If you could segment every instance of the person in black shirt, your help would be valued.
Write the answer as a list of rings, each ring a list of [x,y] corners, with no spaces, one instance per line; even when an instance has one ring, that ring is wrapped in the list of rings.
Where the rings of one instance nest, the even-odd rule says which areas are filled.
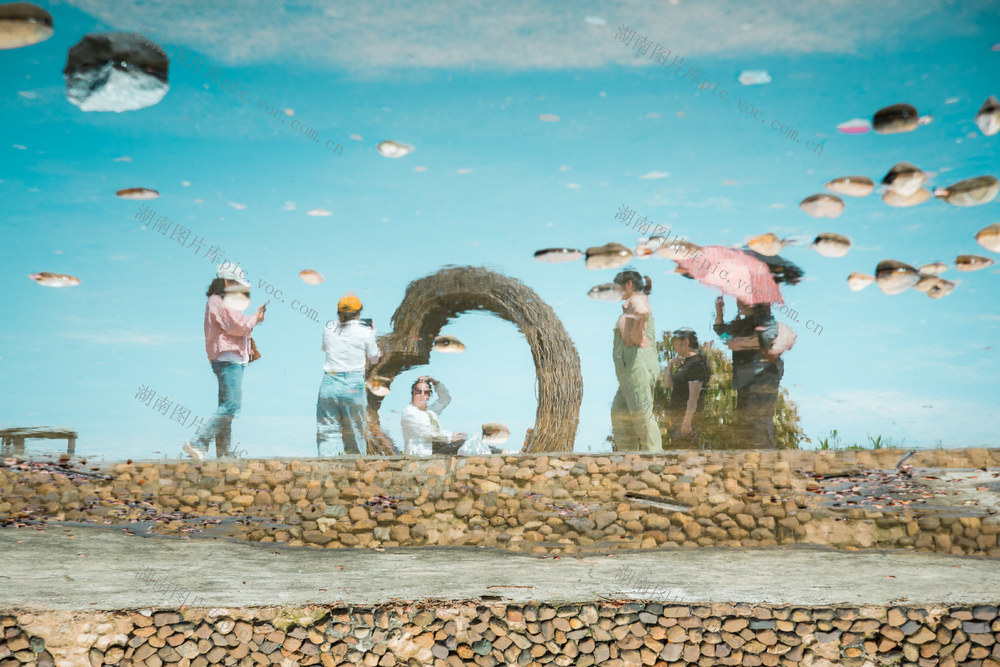
[[[737,424],[736,443],[739,448],[774,448],[773,433],[773,422],[780,381],[783,375],[783,362],[779,355],[769,353],[778,334],[778,324],[772,315],[769,304],[750,305],[738,300],[740,316],[726,324],[723,320],[723,297],[716,299],[716,318],[714,329],[733,352],[733,387],[737,392],[737,404],[736,408]]]
[[[672,334],[672,345],[677,356],[671,359],[663,377],[664,387],[671,391],[668,407],[670,433],[674,443],[681,443],[699,429],[698,414],[701,410],[703,401],[701,394],[709,379],[709,371],[705,356],[700,352],[696,333],[691,329],[679,329]]]

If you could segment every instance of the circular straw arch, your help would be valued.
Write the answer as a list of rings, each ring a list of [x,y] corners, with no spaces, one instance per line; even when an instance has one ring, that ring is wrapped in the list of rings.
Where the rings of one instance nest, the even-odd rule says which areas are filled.
[[[392,331],[378,338],[382,358],[368,370],[367,377],[381,376],[390,384],[398,374],[411,368],[429,363],[433,342],[447,322],[464,312],[475,310],[491,312],[512,323],[525,335],[531,350],[536,370],[536,388],[538,399],[534,429],[525,444],[524,452],[571,451],[578,423],[583,387],[579,356],[573,343],[555,312],[533,290],[517,280],[481,267],[449,267],[410,283],[402,301],[392,317]],[[368,447],[369,453],[378,453],[381,443],[389,440],[380,427],[378,411],[383,399],[368,392],[368,418],[371,426]]]

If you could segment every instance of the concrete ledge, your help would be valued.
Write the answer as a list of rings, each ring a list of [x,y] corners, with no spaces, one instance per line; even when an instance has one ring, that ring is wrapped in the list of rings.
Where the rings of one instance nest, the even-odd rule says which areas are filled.
[[[746,603],[811,605],[972,604],[1000,600],[1000,581],[995,560],[914,552],[844,552],[815,547],[756,549],[717,548],[621,552],[581,557],[542,557],[490,549],[460,548],[390,549],[383,551],[355,549],[318,550],[270,545],[262,548],[227,540],[140,538],[109,529],[59,527],[45,531],[0,531],[3,567],[0,571],[0,608],[88,610],[104,610],[190,606],[235,608],[274,605],[340,604],[377,605],[399,600],[473,600],[503,602],[652,599],[664,603],[709,603],[728,600]]]

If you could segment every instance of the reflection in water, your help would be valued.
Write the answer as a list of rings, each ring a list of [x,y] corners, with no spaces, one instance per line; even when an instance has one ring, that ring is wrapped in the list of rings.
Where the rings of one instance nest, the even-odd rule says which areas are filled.
[[[160,102],[169,90],[168,79],[169,60],[163,50],[140,35],[132,33],[107,33],[103,34],[89,34],[70,49],[64,71],[68,100],[84,111],[124,112],[146,108]]]
[[[605,283],[591,288],[588,293],[588,297],[600,301],[620,301],[623,297],[623,292],[621,286],[615,283]]]
[[[656,338],[654,320],[648,298],[652,285],[648,275],[644,279],[638,272],[630,270],[617,274],[614,282],[622,287],[623,311],[613,331],[613,343],[612,356],[619,387],[611,405],[611,418],[614,450],[619,451],[636,450],[648,452],[663,451],[660,431],[653,414],[653,396],[659,373],[656,348],[652,345]]]
[[[127,188],[116,191],[116,196],[124,199],[139,200],[147,200],[159,197],[160,193],[153,189],[138,187]]]
[[[60,456],[60,461],[64,463],[68,461],[68,455],[74,454],[76,442],[78,435],[76,430],[40,427],[29,427],[25,428],[14,428],[0,429],[0,454],[5,455],[17,454],[23,456],[25,452],[25,439],[67,439],[67,454]],[[14,460],[7,462],[13,465]]]
[[[860,118],[855,118],[841,123],[837,125],[837,130],[844,134],[864,134],[871,131],[871,124],[868,119]]]
[[[380,142],[377,146],[377,149],[380,154],[386,157],[393,158],[401,158],[413,151],[413,147],[390,140]]]
[[[913,287],[914,290],[926,293],[928,292],[937,285],[942,282],[943,279],[939,278],[935,275],[925,275],[921,274],[919,280]]]
[[[304,283],[311,285],[318,285],[324,283],[324,278],[322,274],[317,271],[310,269],[300,271],[299,276]]]
[[[495,272],[476,267],[451,267],[410,283],[402,302],[392,317],[392,332],[378,338],[383,357],[366,372],[369,377],[394,378],[408,369],[429,364],[432,348],[440,331],[451,319],[465,312],[479,310],[493,313],[515,324],[526,338],[531,350],[537,378],[537,409],[533,428],[529,430],[524,447],[527,452],[565,451],[570,448],[575,436],[583,387],[578,353],[559,318],[538,294],[518,281]],[[378,424],[382,396],[369,395],[368,416],[374,432],[369,442],[370,454],[392,442]]]
[[[453,336],[445,335],[435,337],[433,344],[433,350],[440,353],[458,354],[462,352],[466,349],[463,343]]]
[[[676,261],[690,257],[702,249],[701,246],[689,241],[675,240],[656,249],[655,256],[662,258]]]
[[[384,397],[390,394],[391,390],[389,386],[391,379],[378,376],[370,376],[366,382],[366,386],[369,392],[378,397]]]
[[[888,190],[905,197],[916,193],[928,179],[928,175],[916,166],[906,162],[900,162],[893,166],[883,178],[880,184]]]
[[[27,276],[42,286],[53,287],[68,287],[80,285],[82,281],[78,278],[73,276],[48,272],[33,273]]]
[[[982,105],[975,118],[975,122],[984,135],[991,136],[1000,132],[1000,100],[991,94]]]
[[[959,271],[974,271],[984,269],[995,264],[993,259],[976,255],[959,255],[955,260],[956,269]]]
[[[230,454],[232,423],[242,406],[243,377],[247,364],[259,358],[250,334],[256,326],[264,321],[266,305],[258,307],[253,316],[244,315],[241,311],[249,306],[250,283],[243,277],[245,273],[227,263],[219,267],[216,278],[208,287],[204,322],[205,350],[218,383],[218,410],[198,432],[194,440],[185,443],[183,450],[196,460],[204,460],[210,441],[215,440],[216,456],[220,458]]]
[[[886,205],[898,208],[907,208],[919,205],[927,201],[931,198],[931,191],[925,188],[923,188],[910,195],[905,196],[891,191],[887,191],[882,195],[882,200]]]
[[[550,248],[537,251],[534,254],[535,259],[539,261],[550,262],[556,263],[574,261],[580,259],[584,256],[583,252],[575,249],[565,248]]]
[[[900,294],[916,284],[919,280],[919,274],[916,268],[908,264],[895,260],[883,260],[878,265],[875,272],[876,282],[882,292],[888,295]]]
[[[920,125],[924,125],[933,121],[931,116],[920,117],[916,108],[908,104],[896,104],[878,110],[874,115],[872,121],[872,127],[877,134],[893,134],[913,131]]]
[[[773,425],[783,367],[781,356],[795,344],[796,336],[789,326],[775,321],[770,308],[772,303],[784,303],[777,283],[792,285],[800,283],[805,272],[794,263],[776,255],[762,254],[759,249],[776,253],[784,244],[771,233],[766,240],[772,246],[739,250],[718,246],[706,246],[691,258],[678,261],[686,275],[711,288],[736,297],[741,316],[728,323],[724,322],[724,301],[722,296],[717,297],[714,329],[733,353],[731,379],[722,375],[722,381],[730,382],[736,393],[735,405],[728,407],[734,413],[727,416],[728,409],[720,404],[715,426],[730,423],[729,429],[716,430],[707,437],[702,431],[709,423],[705,418],[694,428],[693,413],[685,405],[685,415],[678,420],[676,413],[696,386],[699,394],[692,402],[700,400],[702,387],[697,381],[709,375],[707,368],[703,374],[697,365],[697,335],[692,330],[681,330],[680,340],[671,340],[671,348],[680,354],[678,347],[694,359],[690,372],[681,377],[687,380],[689,386],[680,389],[678,399],[671,395],[675,416],[670,420],[671,428],[677,429],[675,444],[682,447],[686,441],[677,437],[690,436],[689,445],[696,440],[699,447],[774,448]],[[797,429],[794,417],[790,423],[793,443]],[[788,309],[788,316],[796,321],[794,311]],[[715,391],[716,401],[723,395]],[[672,359],[671,364],[683,363]],[[692,421],[690,428],[683,425]]]
[[[377,362],[381,355],[376,340],[376,330],[371,320],[361,320],[362,303],[355,293],[349,292],[338,301],[338,321],[334,327],[324,326],[322,337],[322,348],[325,353],[324,374],[318,395],[316,412],[317,426],[317,456],[367,453],[367,434],[365,372],[366,366]]]
[[[829,232],[825,232],[816,236],[810,247],[824,257],[836,258],[845,256],[849,251],[851,246],[851,242],[849,238],[840,234]]]
[[[975,238],[978,243],[985,248],[994,252],[1000,253],[1000,223],[996,223],[988,226],[982,229],[977,233]]]
[[[792,242],[788,239],[780,239],[774,233],[768,232],[749,239],[746,244],[752,250],[762,255],[769,256],[774,256],[779,254],[785,245]]]
[[[508,428],[503,424],[496,422],[489,422],[482,425],[482,431],[483,435],[482,440],[486,445],[503,445],[509,440],[510,432]]]
[[[409,456],[428,456],[432,454],[452,454],[474,456],[496,453],[485,440],[486,432],[485,425],[482,433],[470,437],[464,432],[452,432],[444,429],[440,422],[440,414],[450,403],[451,397],[444,383],[428,376],[421,376],[411,386],[411,403],[404,408],[401,420],[404,443],[404,453]],[[507,440],[501,435],[507,428],[499,424],[493,424],[489,432],[493,440]],[[437,394],[436,400],[430,404],[432,392]]]
[[[987,204],[995,198],[1000,191],[1000,180],[990,174],[964,180],[944,188],[935,188],[933,195],[955,206],[966,207]]]
[[[774,273],[765,258],[736,249],[723,246],[705,246],[690,257],[682,260],[675,260],[688,276],[704,285],[728,295],[733,296],[751,305],[762,303],[784,303]],[[783,266],[782,262],[775,262],[775,266]]]
[[[368,9],[285,13],[282,2],[252,20],[254,32],[218,29],[236,18],[221,10],[192,17],[162,4],[125,1],[120,10],[87,3],[52,9],[63,32],[55,41],[49,12],[28,3],[0,4],[0,49],[10,49],[3,86],[17,143],[2,147],[15,175],[0,180],[13,214],[3,262],[13,324],[4,331],[0,382],[21,387],[3,420],[29,415],[33,424],[70,423],[106,453],[159,452],[195,411],[176,404],[164,414],[168,394],[203,409],[219,400],[217,411],[189,449],[200,458],[215,438],[218,456],[230,454],[231,422],[242,406],[243,368],[258,356],[248,332],[224,329],[223,318],[245,323],[249,284],[214,295],[224,305],[205,321],[236,348],[205,342],[218,385],[198,398],[204,375],[197,321],[184,314],[200,258],[217,265],[233,255],[308,286],[310,305],[288,298],[293,314],[271,311],[265,359],[246,380],[248,393],[268,404],[237,421],[262,446],[287,438],[285,455],[312,454],[312,379],[316,325],[346,289],[357,288],[380,325],[379,352],[342,371],[344,386],[321,389],[317,413],[343,451],[384,452],[397,449],[379,427],[377,411],[400,372],[430,363],[432,352],[466,352],[441,361],[463,364],[489,347],[466,331],[440,336],[449,320],[470,309],[494,313],[518,326],[532,354],[538,387],[516,409],[537,411],[534,425],[488,411],[490,395],[512,375],[503,354],[495,353],[496,372],[439,373],[472,407],[476,423],[490,419],[514,426],[516,445],[530,424],[529,451],[585,450],[608,430],[607,400],[617,387],[630,423],[649,435],[645,445],[619,436],[616,449],[672,445],[699,430],[698,446],[770,446],[771,436],[749,421],[750,437],[738,432],[737,414],[753,404],[755,382],[745,382],[747,353],[767,367],[766,400],[781,414],[779,361],[787,332],[724,334],[734,369],[696,312],[699,287],[672,272],[769,311],[758,325],[770,331],[784,301],[778,288],[800,281],[803,271],[777,255],[785,252],[811,270],[804,309],[839,332],[875,328],[856,349],[840,334],[824,337],[825,350],[801,344],[790,378],[807,418],[866,422],[857,428],[913,428],[942,421],[922,409],[948,364],[975,369],[995,327],[991,286],[1000,245],[1000,225],[989,219],[1000,182],[986,171],[996,156],[1000,101],[981,86],[999,64],[972,13],[945,8],[924,35],[908,17],[862,21],[830,7],[771,21],[718,14],[716,3],[667,3],[669,10],[610,17],[539,14],[560,48],[535,49],[519,35],[463,33],[441,50],[410,39],[452,28],[448,11],[417,17],[426,30],[397,32],[395,13]],[[625,301],[625,322],[655,308],[662,324],[703,326],[686,340],[618,327],[616,353],[638,355],[620,378],[589,313],[596,301]],[[573,270],[618,271],[634,258],[667,281],[648,299],[603,276],[573,283]],[[927,338],[891,335],[929,322],[935,339],[962,313],[975,320],[947,362],[923,353]],[[657,352],[681,355],[667,373],[681,373],[668,391],[633,376]],[[954,75],[912,79],[909,71],[934,71],[959,35],[982,44],[959,55]],[[979,381],[965,379],[948,418],[976,423]],[[844,77],[874,52],[884,53],[888,79],[874,83]],[[855,386],[856,375],[834,361],[858,353],[880,386]],[[495,270],[449,269],[413,283],[390,325],[387,318],[406,282],[454,263],[488,265]],[[140,382],[156,387],[162,419],[130,400]],[[65,402],[50,401],[46,378],[79,361],[79,371],[64,379]],[[821,160],[789,150],[798,133],[831,146]],[[330,159],[343,148],[301,149],[339,133],[354,140],[343,160]],[[584,389],[577,345],[590,365],[584,428],[576,431]],[[953,217],[944,231],[923,229],[927,212]],[[766,44],[776,55],[764,71],[748,57]],[[125,208],[160,196],[174,220],[141,203],[138,214]],[[615,220],[640,231],[637,243],[607,218],[621,200]],[[472,376],[484,389],[478,404],[460,384]],[[395,66],[413,67],[419,85],[401,84]],[[257,286],[280,307],[283,291],[261,279]],[[767,95],[776,122],[744,94]],[[45,85],[65,64],[66,89]],[[357,104],[329,104],[334,91],[346,92]],[[910,384],[909,366],[922,359],[921,381]],[[726,324],[735,331],[757,316],[745,313]],[[148,374],[133,378],[135,359],[149,360]],[[267,99],[240,88],[239,79],[257,84]],[[172,38],[168,50],[155,44],[157,30]],[[562,80],[570,67],[584,72],[571,84]],[[807,253],[788,239],[814,239]],[[737,254],[764,262],[750,271]],[[129,31],[149,23],[149,40]],[[709,379],[692,392],[692,375]],[[414,146],[427,158],[412,166]],[[870,396],[889,396],[875,410]]]
[[[766,70],[748,70],[741,73],[738,78],[739,83],[746,85],[763,85],[771,82],[771,77]]]
[[[934,262],[923,265],[918,268],[919,273],[924,276],[936,276],[948,270],[948,265],[942,262]]]
[[[956,287],[958,283],[948,280],[940,279],[928,290],[927,294],[931,298],[939,299],[952,293]]]
[[[819,218],[836,218],[840,216],[844,209],[844,201],[835,195],[823,194],[816,194],[807,197],[801,201],[799,205],[801,209],[811,216]]]
[[[622,266],[627,263],[632,256],[631,251],[623,245],[615,242],[611,242],[601,246],[590,247],[586,249],[585,258],[586,268],[590,270],[614,269]]]
[[[704,414],[703,410],[704,402],[702,391],[709,383],[709,371],[706,358],[700,349],[696,332],[688,327],[672,333],[671,344],[676,356],[670,360],[663,374],[664,388],[670,392],[668,408],[668,428],[673,443],[679,446],[684,442],[684,438],[694,438],[695,433],[703,430]],[[692,449],[700,449],[697,445]]]
[[[764,303],[754,305],[738,300],[739,316],[730,322],[724,322],[724,301],[720,296],[716,301],[716,318],[714,330],[733,352],[733,388],[737,393],[737,431],[734,439],[738,446],[754,448],[774,448],[773,423],[779,385],[784,372],[784,364],[780,357],[785,350],[775,347],[779,337],[779,325],[771,314],[770,304]]]
[[[865,176],[848,176],[834,179],[826,183],[825,186],[830,191],[852,197],[863,197],[872,193],[874,189],[874,184],[872,180]]]
[[[40,43],[50,38],[53,34],[53,20],[50,14],[42,8],[26,2],[15,2],[0,5],[0,49],[15,49]]]

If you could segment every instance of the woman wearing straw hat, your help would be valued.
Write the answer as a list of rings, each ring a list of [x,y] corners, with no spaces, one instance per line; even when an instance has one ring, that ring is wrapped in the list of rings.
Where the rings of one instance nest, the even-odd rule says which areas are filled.
[[[239,312],[248,306],[250,285],[243,270],[225,261],[217,270],[217,278],[209,285],[204,322],[206,352],[218,382],[218,410],[199,431],[194,442],[187,442],[182,449],[196,460],[203,460],[208,450],[209,441],[215,437],[217,458],[229,455],[231,438],[231,423],[241,407],[243,373],[250,359],[251,346],[250,335],[255,326],[264,320],[266,305],[260,306],[252,316]]]
[[[613,356],[616,375],[620,385],[612,403],[611,418],[615,451],[637,450],[646,451],[663,451],[659,427],[653,415],[653,392],[659,378],[660,370],[655,343],[655,327],[647,295],[651,290],[651,280],[631,269],[619,273],[613,281],[623,289],[623,313],[614,329]]]

